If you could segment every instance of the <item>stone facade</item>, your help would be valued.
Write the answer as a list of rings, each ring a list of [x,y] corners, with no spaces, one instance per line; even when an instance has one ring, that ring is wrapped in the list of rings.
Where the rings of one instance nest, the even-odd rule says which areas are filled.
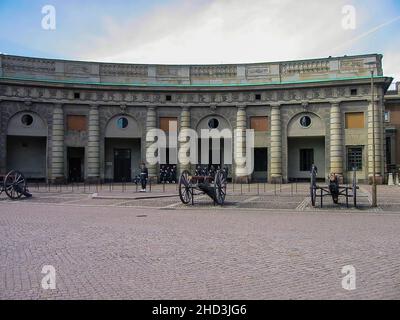
[[[76,161],[76,157],[70,155],[82,149],[83,178],[90,180],[113,180],[113,175],[118,174],[117,162],[124,166],[123,158],[108,158],[107,151],[113,149],[115,154],[128,148],[133,160],[133,153],[143,161],[151,144],[145,137],[148,130],[159,127],[161,117],[175,117],[178,121],[178,129],[192,128],[198,131],[209,118],[217,118],[222,127],[232,129],[249,129],[253,117],[267,117],[268,129],[262,132],[256,132],[255,147],[267,150],[268,169],[265,178],[271,181],[284,181],[308,176],[305,171],[291,176],[288,167],[294,157],[299,156],[292,146],[317,141],[321,146],[318,152],[322,165],[321,178],[326,177],[329,172],[335,172],[347,179],[348,173],[347,157],[349,147],[362,146],[362,166],[358,174],[359,179],[366,180],[371,173],[372,141],[372,123],[375,128],[376,173],[381,176],[385,173],[385,143],[383,126],[384,96],[392,80],[382,74],[382,55],[369,55],[286,62],[232,65],[181,66],[118,64],[52,60],[0,55],[0,175],[14,167],[9,161],[11,155],[16,156],[17,149],[7,143],[9,136],[23,137],[33,135],[26,123],[10,132],[10,119],[17,114],[37,115],[43,120],[47,128],[45,149],[47,154],[46,169],[42,177],[49,180],[65,179],[71,175],[71,162]],[[364,113],[366,123],[363,128],[354,129],[345,127],[346,115],[350,112]],[[375,119],[371,112],[370,72],[365,63],[375,61]],[[85,130],[75,131],[69,128],[68,116],[79,115],[87,120]],[[245,178],[249,180],[253,176],[245,176],[242,167],[233,165],[230,174],[231,179]],[[130,123],[126,129],[121,122],[120,134],[109,126],[122,117]],[[309,127],[300,127],[298,119],[305,115],[313,121]],[[158,166],[149,166],[150,175],[156,177],[158,173]],[[243,152],[246,145],[245,141],[235,146],[236,152]],[[179,169],[193,169],[193,166],[183,165]],[[131,168],[140,165],[132,160]]]

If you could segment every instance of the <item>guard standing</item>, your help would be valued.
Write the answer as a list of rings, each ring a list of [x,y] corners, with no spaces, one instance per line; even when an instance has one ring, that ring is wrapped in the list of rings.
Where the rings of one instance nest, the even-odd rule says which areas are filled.
[[[146,192],[146,188],[148,177],[148,169],[145,164],[146,163],[142,162],[140,167],[141,171],[140,176],[141,188],[142,186],[141,192]]]

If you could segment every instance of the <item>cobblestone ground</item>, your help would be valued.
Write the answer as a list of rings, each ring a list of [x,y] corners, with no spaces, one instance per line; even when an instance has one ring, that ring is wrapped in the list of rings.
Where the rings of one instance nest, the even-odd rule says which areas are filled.
[[[379,207],[373,210],[369,208],[370,186],[360,186],[360,209],[333,206],[326,198],[323,210],[310,207],[307,195],[307,184],[297,186],[285,185],[275,191],[275,186],[252,185],[248,190],[232,189],[225,208],[214,208],[206,196],[198,196],[193,207],[182,206],[176,197],[157,199],[92,199],[90,195],[95,190],[62,189],[44,190],[32,188],[34,199],[11,202],[1,195],[0,202],[0,299],[248,299],[400,299],[400,210],[399,187],[379,186]],[[353,265],[356,270],[356,289],[350,292],[342,288],[342,266]],[[53,265],[56,270],[56,290],[41,289],[43,265]],[[111,191],[97,190],[99,194],[133,194],[133,190],[124,190],[116,188]],[[173,193],[175,186],[169,186],[165,192]],[[154,195],[163,191],[154,189]]]

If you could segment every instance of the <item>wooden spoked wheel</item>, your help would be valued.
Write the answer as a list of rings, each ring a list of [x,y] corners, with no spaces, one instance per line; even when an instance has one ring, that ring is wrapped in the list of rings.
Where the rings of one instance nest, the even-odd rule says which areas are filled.
[[[12,170],[6,176],[4,180],[4,190],[9,198],[13,200],[16,200],[20,198],[26,191],[26,180],[24,176],[21,172]]]
[[[182,173],[179,180],[179,187],[178,185],[179,191],[179,196],[183,204],[188,204],[192,201],[192,197],[193,197],[190,185],[190,179],[191,181],[190,173],[186,170],[182,172]]]
[[[225,200],[226,194],[227,182],[227,178],[225,172],[221,170],[218,170],[215,175],[214,182],[215,200],[218,205],[223,205]]]

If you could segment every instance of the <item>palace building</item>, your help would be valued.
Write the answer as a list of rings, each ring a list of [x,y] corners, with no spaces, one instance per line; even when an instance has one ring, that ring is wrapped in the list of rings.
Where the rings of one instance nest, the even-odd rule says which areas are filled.
[[[233,179],[280,181],[309,178],[309,170],[313,162],[318,168],[318,177],[323,180],[331,171],[340,174],[346,182],[355,167],[359,181],[368,181],[373,171],[372,149],[375,145],[375,171],[381,182],[385,179],[385,174],[400,164],[400,106],[399,85],[396,91],[388,91],[392,78],[383,75],[381,54],[370,54],[295,61],[225,65],[152,65],[72,61],[0,55],[0,175],[14,168],[21,171],[29,178],[50,181],[129,181],[138,173],[140,161],[146,161],[146,150],[151,146],[146,140],[146,132],[159,127],[168,133],[170,122],[176,123],[178,129],[191,128],[197,131],[204,129],[255,129],[254,172],[244,178],[239,165],[229,165],[229,177]],[[158,177],[159,165],[148,165],[150,177]],[[184,169],[194,170],[194,164],[185,165],[177,163],[178,172]],[[171,164],[169,153],[167,149],[165,164]],[[225,148],[222,140],[221,156]],[[224,164],[223,155],[218,164]],[[372,85],[371,69],[374,73]]]

